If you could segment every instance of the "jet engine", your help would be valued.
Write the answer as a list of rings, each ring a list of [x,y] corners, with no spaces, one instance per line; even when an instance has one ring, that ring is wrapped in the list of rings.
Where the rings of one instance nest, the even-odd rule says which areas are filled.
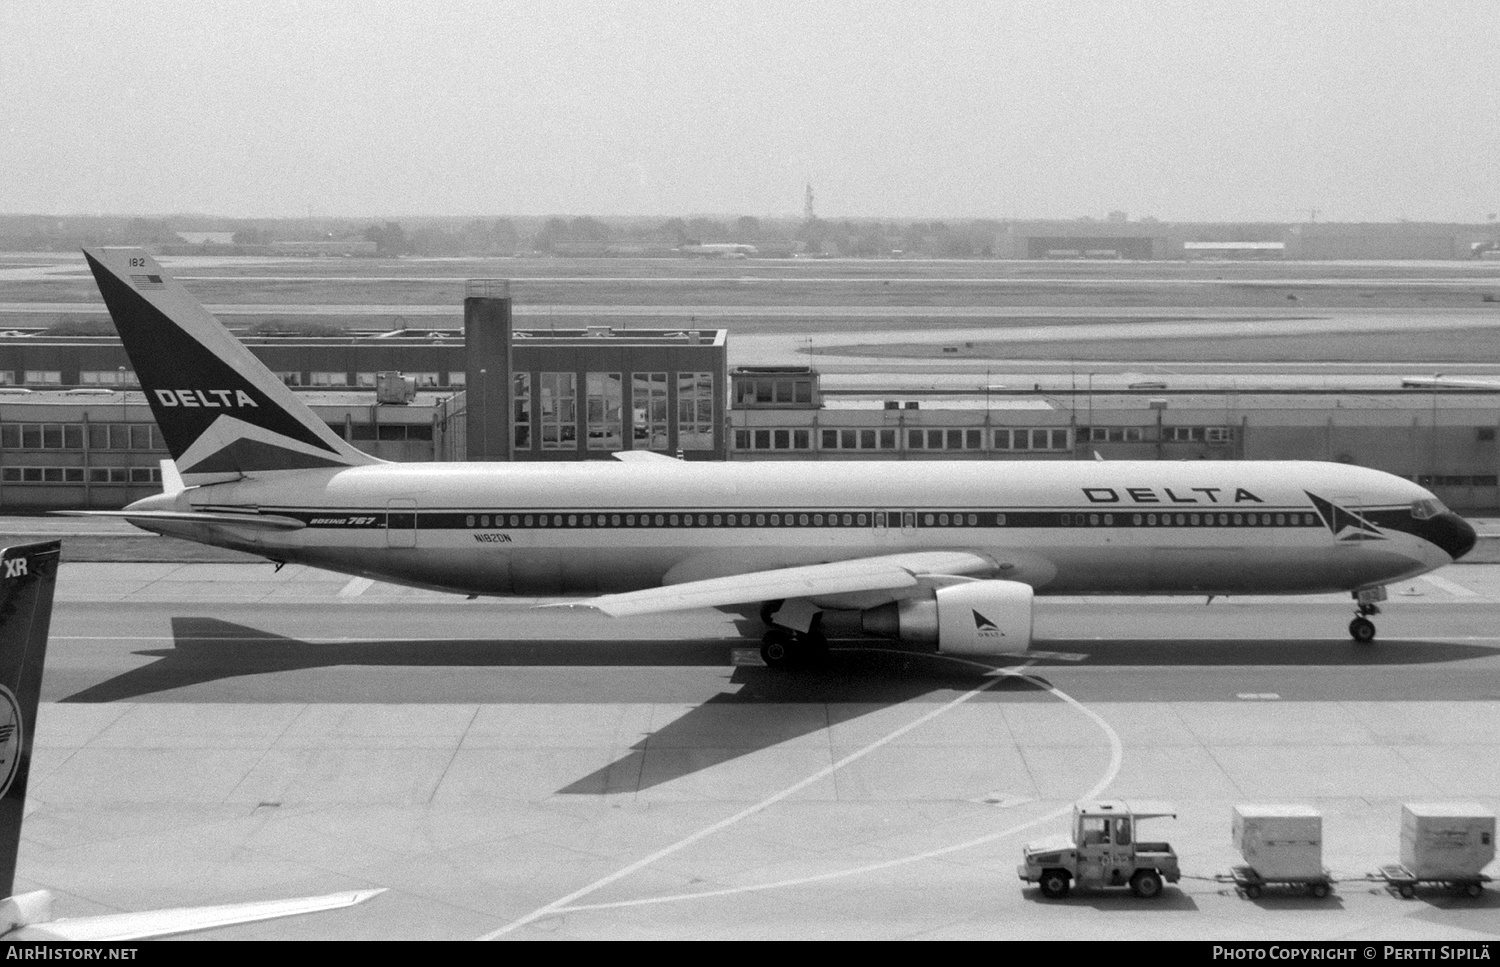
[[[1021,653],[1030,649],[1033,628],[1033,588],[1028,584],[1004,580],[980,580],[938,588],[931,597],[899,601],[862,611],[861,624],[867,634],[897,639],[908,643],[934,645],[941,654],[988,656]]]

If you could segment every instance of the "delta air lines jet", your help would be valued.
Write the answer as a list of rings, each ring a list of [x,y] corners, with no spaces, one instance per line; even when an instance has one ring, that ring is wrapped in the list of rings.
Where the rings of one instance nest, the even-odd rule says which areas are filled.
[[[762,654],[771,666],[818,654],[825,612],[853,612],[865,632],[959,655],[998,656],[1030,648],[1034,594],[1143,594],[1186,595],[1352,593],[1357,613],[1348,630],[1357,641],[1371,641],[1384,585],[1442,567],[1470,551],[1475,531],[1425,489],[1399,477],[1359,467],[1317,462],[1052,462],[688,463],[644,452],[621,452],[619,462],[392,464],[361,453],[328,427],[142,250],[101,248],[85,254],[179,472],[166,491],[114,513],[147,530],[350,574],[473,595],[583,595],[574,604],[618,616],[701,607],[757,607],[766,626]]]

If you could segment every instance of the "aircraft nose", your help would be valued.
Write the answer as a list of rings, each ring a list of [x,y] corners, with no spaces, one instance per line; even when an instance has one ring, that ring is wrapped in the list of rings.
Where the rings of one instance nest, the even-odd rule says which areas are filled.
[[[1435,536],[1435,543],[1454,560],[1461,558],[1473,549],[1477,541],[1477,534],[1472,525],[1457,514],[1449,512],[1440,516],[1436,521],[1440,525]]]

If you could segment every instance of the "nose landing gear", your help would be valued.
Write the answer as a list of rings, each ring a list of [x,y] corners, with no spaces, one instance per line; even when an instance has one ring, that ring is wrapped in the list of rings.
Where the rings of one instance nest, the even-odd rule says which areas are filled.
[[[1352,595],[1356,601],[1356,617],[1349,623],[1349,632],[1354,641],[1363,644],[1373,641],[1376,635],[1376,628],[1370,617],[1381,613],[1377,601],[1386,600],[1385,587],[1379,587],[1356,592]]]

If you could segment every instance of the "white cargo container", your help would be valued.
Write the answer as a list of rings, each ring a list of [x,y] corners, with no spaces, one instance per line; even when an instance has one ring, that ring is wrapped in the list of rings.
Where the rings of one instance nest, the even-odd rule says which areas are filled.
[[[1249,867],[1263,880],[1291,882],[1326,878],[1322,863],[1322,819],[1319,811],[1311,807],[1296,805],[1239,805],[1234,807],[1232,823],[1233,842]]]
[[[1404,804],[1402,812],[1401,843],[1401,863],[1417,880],[1470,880],[1478,877],[1485,866],[1495,859],[1496,812],[1480,805],[1469,803]]]

